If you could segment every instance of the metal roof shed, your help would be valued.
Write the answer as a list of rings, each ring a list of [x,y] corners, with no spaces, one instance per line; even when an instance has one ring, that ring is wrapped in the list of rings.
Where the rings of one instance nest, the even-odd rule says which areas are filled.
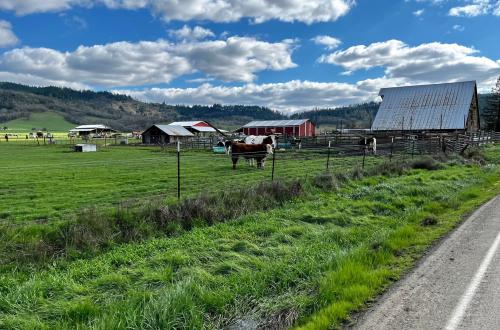
[[[171,125],[153,125],[143,132],[142,135],[143,143],[148,144],[165,144],[172,143],[177,141],[181,141],[194,136],[192,133],[185,128],[181,126]]]
[[[477,86],[475,81],[426,85],[386,88],[381,89],[379,93],[383,100],[372,125],[372,131],[455,131],[459,130],[468,131],[477,131],[479,127],[479,114],[478,107]]]

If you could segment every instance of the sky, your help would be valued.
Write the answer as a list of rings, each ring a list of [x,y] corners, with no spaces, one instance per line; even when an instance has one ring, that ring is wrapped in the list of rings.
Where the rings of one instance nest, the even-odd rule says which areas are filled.
[[[419,84],[477,80],[480,92],[490,91],[500,74],[500,0],[238,0],[0,0],[0,80],[39,86],[64,86],[79,89],[104,90],[130,95],[142,101],[172,104],[242,104],[266,106],[285,113],[320,108],[329,108],[377,100],[379,88]]]

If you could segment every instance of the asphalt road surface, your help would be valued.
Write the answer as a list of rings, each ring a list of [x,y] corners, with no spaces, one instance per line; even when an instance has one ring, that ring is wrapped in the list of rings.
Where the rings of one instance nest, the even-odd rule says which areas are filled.
[[[359,329],[443,329],[451,330],[458,329],[500,329],[500,196],[497,196],[479,209],[471,216],[455,231],[424,258],[415,269],[385,294],[378,303],[360,316],[350,328]]]

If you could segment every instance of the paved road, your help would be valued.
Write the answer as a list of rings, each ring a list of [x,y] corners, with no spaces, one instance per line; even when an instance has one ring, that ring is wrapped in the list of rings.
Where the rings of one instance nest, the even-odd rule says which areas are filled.
[[[356,329],[445,329],[449,330],[460,329],[500,329],[500,195],[478,210],[455,231],[429,254],[413,271],[384,295],[377,304],[361,316],[352,327]]]

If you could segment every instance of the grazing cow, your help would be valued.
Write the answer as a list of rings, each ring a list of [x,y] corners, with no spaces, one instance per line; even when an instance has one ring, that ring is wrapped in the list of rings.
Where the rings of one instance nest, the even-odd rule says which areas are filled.
[[[271,144],[254,144],[236,143],[232,143],[231,148],[231,155],[233,166],[233,170],[236,169],[236,165],[240,156],[244,157],[246,159],[255,159],[257,163],[257,168],[264,168],[265,160],[268,154],[273,154],[273,148]]]
[[[377,151],[377,142],[375,137],[367,138],[366,137],[359,140],[359,145],[362,146],[362,149],[366,150],[374,155],[376,155]]]

